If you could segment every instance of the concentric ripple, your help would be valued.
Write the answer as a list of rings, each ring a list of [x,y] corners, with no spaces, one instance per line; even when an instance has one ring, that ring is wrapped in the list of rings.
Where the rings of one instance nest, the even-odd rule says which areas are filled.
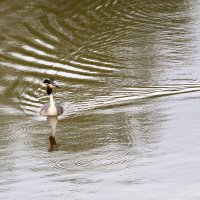
[[[124,157],[117,156],[105,157],[99,157],[98,159],[96,155],[93,159],[91,158],[86,158],[82,160],[81,159],[83,158],[79,158],[73,159],[72,157],[69,161],[69,159],[59,160],[58,159],[56,163],[54,163],[56,168],[62,169],[71,168],[75,170],[80,169],[86,168],[88,169],[95,170],[104,168],[106,170],[113,169],[113,167],[117,166],[121,166],[125,164],[125,163],[129,161]]]

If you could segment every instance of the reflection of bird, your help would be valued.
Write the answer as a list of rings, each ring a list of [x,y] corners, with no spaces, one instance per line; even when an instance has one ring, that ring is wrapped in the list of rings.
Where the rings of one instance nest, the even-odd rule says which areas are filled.
[[[55,137],[51,136],[49,137],[50,145],[49,152],[53,151],[57,151],[58,149],[59,144],[58,146],[55,139]]]
[[[47,90],[46,90],[48,95],[49,95],[50,100],[49,104],[44,104],[41,109],[40,111],[40,115],[47,116],[57,116],[63,114],[64,110],[63,107],[59,106],[60,105],[55,105],[55,103],[53,97],[53,92],[52,94],[53,88],[58,87],[59,87],[54,81],[54,79],[46,79],[42,82],[45,83],[47,86]]]
[[[49,151],[55,151],[55,150],[57,151],[59,146],[56,142],[55,133],[58,120],[58,116],[49,116],[48,115],[47,120],[49,123],[52,129],[51,136],[49,137],[50,145]]]

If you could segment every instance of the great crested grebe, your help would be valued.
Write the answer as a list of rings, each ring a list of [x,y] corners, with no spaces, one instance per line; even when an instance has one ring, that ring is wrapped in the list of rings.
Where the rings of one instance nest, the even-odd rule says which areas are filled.
[[[50,100],[49,104],[44,104],[41,109],[40,111],[40,115],[45,116],[58,116],[62,114],[63,114],[64,110],[63,107],[59,106],[60,105],[55,105],[55,103],[53,97],[53,88],[58,87],[60,87],[55,83],[53,78],[49,79],[46,79],[42,82],[45,83],[47,87],[46,91],[49,96]]]

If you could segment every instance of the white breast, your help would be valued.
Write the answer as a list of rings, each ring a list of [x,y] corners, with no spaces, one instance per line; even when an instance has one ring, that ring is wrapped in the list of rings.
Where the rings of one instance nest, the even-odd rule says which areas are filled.
[[[54,105],[50,105],[50,106],[47,111],[47,115],[57,115],[57,110],[55,104]]]

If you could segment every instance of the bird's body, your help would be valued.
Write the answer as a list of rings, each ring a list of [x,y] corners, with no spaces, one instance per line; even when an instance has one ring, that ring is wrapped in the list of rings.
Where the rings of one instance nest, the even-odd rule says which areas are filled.
[[[54,106],[56,107],[51,107],[50,104],[44,104],[41,109],[40,111],[40,115],[45,116],[58,116],[62,114],[63,114],[64,110],[62,106],[56,105]]]
[[[40,115],[45,116],[57,116],[63,114],[64,111],[63,107],[60,106],[55,104],[53,97],[53,93],[52,92],[54,87],[59,87],[52,81],[54,80],[51,80],[45,79],[44,82],[45,83],[47,84],[47,93],[49,96],[50,100],[48,104],[44,104],[41,109],[40,111]]]

